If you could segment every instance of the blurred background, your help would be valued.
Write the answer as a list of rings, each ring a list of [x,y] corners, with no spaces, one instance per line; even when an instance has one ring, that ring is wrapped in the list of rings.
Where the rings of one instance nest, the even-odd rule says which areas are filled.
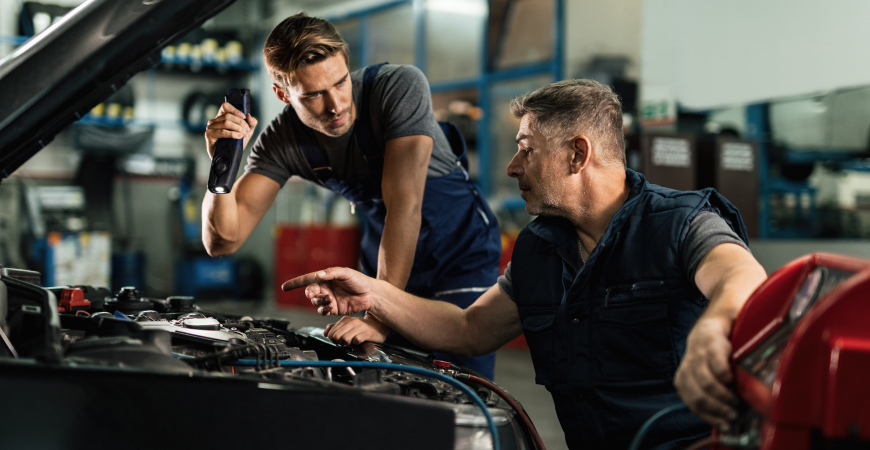
[[[457,124],[469,143],[471,173],[497,213],[503,235],[504,265],[509,261],[514,237],[531,220],[505,167],[517,149],[514,140],[518,122],[507,108],[511,99],[562,78],[591,78],[612,86],[623,100],[628,164],[654,183],[680,189],[717,188],[739,208],[749,230],[751,250],[769,272],[800,255],[821,250],[870,258],[870,58],[863,56],[870,33],[862,19],[870,15],[870,3],[858,0],[696,2],[688,0],[241,0],[163,52],[161,64],[132,78],[129,84],[68,129],[0,185],[0,264],[41,271],[44,285],[85,284],[112,287],[135,286],[149,296],[190,295],[244,307],[299,307],[299,315],[311,312],[301,294],[280,292],[280,283],[297,274],[333,265],[357,265],[358,221],[344,199],[297,179],[290,179],[257,229],[235,255],[210,259],[202,247],[200,207],[210,167],[203,136],[206,121],[215,116],[227,87],[250,88],[261,128],[285,107],[271,93],[271,83],[262,66],[262,45],[269,31],[286,17],[301,10],[332,21],[350,46],[352,70],[384,61],[418,66],[430,80],[435,117]],[[0,0],[0,56],[6,56],[82,2],[75,0],[57,0],[47,3]],[[527,359],[520,355],[516,366],[502,366],[498,370],[531,377]],[[548,396],[542,389],[527,396]],[[552,433],[559,440],[558,423]]]

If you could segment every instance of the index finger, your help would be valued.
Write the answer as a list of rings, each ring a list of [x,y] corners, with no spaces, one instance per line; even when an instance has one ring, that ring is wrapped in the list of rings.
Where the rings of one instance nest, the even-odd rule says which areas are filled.
[[[286,282],[282,285],[282,289],[286,291],[313,284],[318,281],[325,281],[332,280],[347,281],[354,277],[357,272],[351,269],[342,267],[332,267],[330,268],[297,277]]]
[[[289,280],[282,284],[282,291],[288,291],[307,286],[313,284],[317,281],[317,272],[312,272]]]
[[[225,102],[221,105],[219,113],[226,113],[233,114],[243,119],[246,119],[246,115],[244,114],[228,102]]]

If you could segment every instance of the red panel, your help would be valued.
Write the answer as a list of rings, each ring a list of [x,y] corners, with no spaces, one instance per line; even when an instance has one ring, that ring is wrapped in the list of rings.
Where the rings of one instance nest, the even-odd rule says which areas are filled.
[[[870,440],[870,408],[867,407],[870,402],[870,387],[867,382],[870,378],[870,340],[866,339],[837,338],[831,340],[831,355],[824,416],[823,433],[825,437],[838,439],[855,438]]]
[[[800,287],[800,283],[806,276],[812,268],[812,254],[795,260],[782,267],[769,276],[767,280],[753,293],[744,305],[735,321],[732,333],[731,342],[734,349],[733,359],[738,360],[751,350],[768,335],[776,327],[770,327],[771,323],[782,319],[790,301]]]
[[[761,437],[760,450],[809,450],[811,447],[811,432],[807,429],[781,427],[770,424],[766,424],[763,428]]]
[[[274,236],[275,242],[275,293],[276,303],[281,306],[299,306],[313,308],[301,289],[289,292],[281,291],[281,284],[291,278],[311,272],[335,266],[340,266],[354,268],[358,268],[360,232],[356,227],[309,226],[280,225],[275,228]]]
[[[870,268],[870,261],[846,256],[823,253],[816,253],[796,259],[774,272],[751,296],[743,307],[734,324],[731,340],[734,349],[733,360],[739,359],[754,348],[774,331],[779,322],[787,319],[790,304],[808,273],[814,268],[819,265],[855,272]]]
[[[735,363],[761,344],[778,328],[789,321],[788,313],[792,300],[809,272],[819,265],[855,272],[854,276],[838,285],[812,307],[794,328],[784,349],[772,388],[768,389],[741,369],[736,369],[736,387],[738,394],[765,417],[761,446],[761,450],[809,449],[812,430],[820,430],[826,438],[839,439],[849,437],[850,426],[856,425],[860,438],[870,440],[870,389],[865,388],[870,377],[870,307],[866,294],[870,291],[870,261],[837,255],[818,253],[797,259],[772,274],[747,301],[736,320],[732,335]]]
[[[793,426],[822,427],[825,414],[832,350],[832,339],[841,337],[859,340],[870,340],[870,302],[865,301],[870,288],[870,270],[866,270],[843,282],[815,305],[795,328],[782,356],[779,375],[775,385],[770,420],[778,424]],[[870,396],[862,394],[864,404],[870,404]],[[854,391],[852,395],[861,395],[861,391]]]
[[[770,389],[741,368],[736,368],[736,387],[738,395],[743,399],[754,409],[762,413],[766,413],[770,407],[771,395]]]

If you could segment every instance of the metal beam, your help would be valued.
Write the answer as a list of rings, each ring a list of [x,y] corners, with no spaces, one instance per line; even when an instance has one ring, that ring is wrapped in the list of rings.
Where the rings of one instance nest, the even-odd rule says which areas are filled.
[[[747,125],[745,134],[748,139],[756,140],[758,146],[759,190],[761,198],[761,209],[759,215],[759,237],[763,239],[770,237],[769,227],[770,221],[769,175],[766,148],[768,140],[769,122],[768,118],[769,110],[769,105],[766,103],[748,105],[746,109],[746,115]]]
[[[415,66],[425,74],[426,72],[426,31],[425,22],[426,24],[425,0],[413,0],[413,10],[415,26],[414,33],[415,33],[414,48],[414,58]]]
[[[414,2],[416,0],[397,0],[352,11],[348,13],[331,16],[322,17],[330,22],[334,22],[358,18],[383,11]]]
[[[553,43],[553,57],[552,62],[553,80],[558,81],[564,78],[564,16],[564,0],[553,0],[554,4]]]

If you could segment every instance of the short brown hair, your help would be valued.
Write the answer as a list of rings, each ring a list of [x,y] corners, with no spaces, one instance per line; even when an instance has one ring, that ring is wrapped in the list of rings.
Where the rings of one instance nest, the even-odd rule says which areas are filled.
[[[515,98],[511,103],[511,111],[518,119],[530,113],[532,117],[531,126],[543,134],[550,141],[565,141],[579,131],[595,141],[605,149],[601,155],[600,162],[625,165],[625,146],[623,132],[622,109],[620,100],[611,88],[595,81],[586,79],[562,80],[543,87],[531,93]]]
[[[272,30],[266,40],[264,47],[264,63],[273,82],[282,86],[289,86],[293,81],[293,74],[299,67],[320,62],[340,52],[344,56],[346,64],[349,60],[349,52],[347,44],[332,24],[323,19],[309,16],[304,11],[288,17]]]

